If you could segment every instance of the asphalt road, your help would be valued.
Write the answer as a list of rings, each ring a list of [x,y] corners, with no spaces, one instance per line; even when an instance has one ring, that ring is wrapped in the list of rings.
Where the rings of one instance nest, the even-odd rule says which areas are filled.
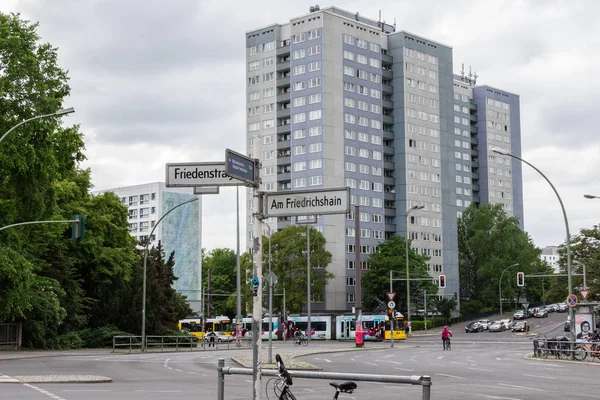
[[[452,351],[442,352],[438,329],[430,332],[431,336],[417,335],[390,348],[388,344],[367,344],[368,350],[324,353],[303,356],[302,360],[321,367],[326,371],[395,375],[428,375],[432,377],[432,399],[551,399],[598,399],[596,380],[599,373],[600,361],[593,365],[552,360],[542,361],[529,360],[524,357],[532,352],[532,335],[516,334],[509,332],[464,334],[464,323],[453,326]],[[237,366],[229,360],[232,356],[251,355],[251,350],[235,350],[140,354],[94,354],[68,353],[64,355],[0,361],[0,376],[76,374],[98,375],[112,377],[113,383],[90,384],[0,384],[1,399],[38,400],[80,400],[103,399],[126,400],[158,400],[180,398],[213,399],[217,397],[217,378],[216,367],[218,358],[225,358],[226,365]],[[358,389],[352,395],[341,395],[340,399],[375,399],[421,398],[421,388],[417,386],[366,382],[358,382]],[[332,399],[333,391],[327,381],[295,378],[292,388],[298,399]],[[225,399],[252,399],[252,376],[226,376]],[[531,320],[531,333],[560,334],[566,315],[553,313],[548,318]],[[322,350],[349,350],[353,348],[352,342],[313,342],[303,351]],[[273,342],[273,353],[297,351],[292,344]],[[263,377],[263,388],[270,378]],[[270,388],[269,398],[274,398]]]

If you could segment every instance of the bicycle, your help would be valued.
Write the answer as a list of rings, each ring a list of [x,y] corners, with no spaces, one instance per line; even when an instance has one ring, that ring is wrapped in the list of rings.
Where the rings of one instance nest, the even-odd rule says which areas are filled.
[[[445,339],[443,339],[443,343],[445,340],[445,346],[444,350],[450,351],[451,349],[451,344],[450,337],[449,337]],[[444,343],[443,344],[444,346]]]
[[[267,400],[269,397],[269,392],[268,388],[269,384],[272,380],[276,380],[273,384],[273,392],[278,400],[296,400],[296,398],[290,390],[290,386],[292,386],[293,382],[291,375],[287,370],[280,355],[276,354],[276,360],[278,368],[278,377],[267,380],[266,388]],[[357,383],[350,381],[341,383],[331,382],[330,383],[336,390],[333,399],[337,400],[340,393],[345,393],[352,394],[357,387]]]
[[[305,335],[301,334],[303,335],[297,336],[295,337],[294,341],[294,345],[297,346],[307,346],[308,344],[308,339]]]

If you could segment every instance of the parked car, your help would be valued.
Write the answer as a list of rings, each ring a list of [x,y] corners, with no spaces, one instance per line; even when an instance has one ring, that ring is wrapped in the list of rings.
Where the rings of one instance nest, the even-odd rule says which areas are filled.
[[[512,332],[528,332],[529,330],[529,324],[525,321],[518,321],[514,323],[512,327]]]
[[[562,303],[558,304],[557,312],[561,313],[569,311],[568,310],[568,305],[565,303]]]
[[[501,332],[506,330],[506,328],[503,322],[501,321],[495,321],[488,327],[489,332]]]
[[[482,332],[485,328],[478,322],[471,322],[465,327],[465,331],[466,333],[477,332]]]
[[[215,339],[213,341],[218,343],[225,342],[231,342],[235,340],[236,339],[232,336],[223,334],[224,333],[218,332],[210,332],[205,335],[205,340],[210,342],[212,337],[213,338]]]
[[[488,330],[490,325],[491,325],[491,322],[492,321],[483,319],[478,321],[479,324],[482,325],[485,330]]]
[[[534,314],[535,318],[547,318],[548,316],[548,312],[544,309],[540,309]]]

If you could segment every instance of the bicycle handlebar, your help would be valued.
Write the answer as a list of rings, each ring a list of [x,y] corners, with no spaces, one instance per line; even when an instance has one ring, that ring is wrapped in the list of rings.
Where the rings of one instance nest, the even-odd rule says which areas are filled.
[[[291,386],[293,384],[291,376],[287,370],[283,361],[280,355],[276,353],[276,361],[278,366],[279,374],[281,377],[285,379],[286,384]]]

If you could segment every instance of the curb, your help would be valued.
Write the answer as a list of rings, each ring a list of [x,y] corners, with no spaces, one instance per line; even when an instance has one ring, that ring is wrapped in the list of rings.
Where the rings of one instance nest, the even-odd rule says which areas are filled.
[[[4,376],[0,377],[0,384],[4,383],[21,384],[27,384],[58,383],[62,384],[83,383],[108,383],[113,381],[112,378],[102,376],[80,375],[46,375],[44,376]]]

